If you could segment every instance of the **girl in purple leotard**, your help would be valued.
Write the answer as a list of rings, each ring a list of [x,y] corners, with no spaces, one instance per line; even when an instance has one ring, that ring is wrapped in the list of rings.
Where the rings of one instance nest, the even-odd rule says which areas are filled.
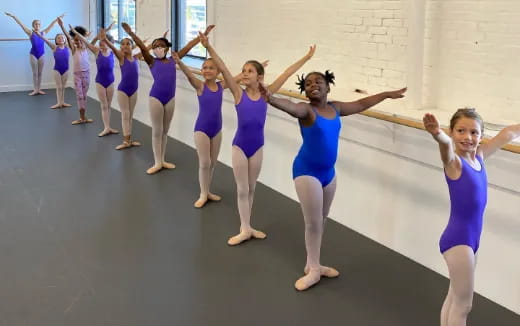
[[[128,24],[122,23],[124,29],[137,45],[140,49],[144,60],[149,66],[154,80],[150,93],[149,102],[150,113],[152,125],[152,144],[154,156],[154,165],[145,171],[149,174],[154,174],[164,168],[170,169],[174,169],[175,165],[165,161],[165,154],[168,132],[173,115],[175,106],[176,68],[176,62],[172,57],[168,58],[167,54],[172,44],[164,37],[156,39],[152,42],[152,48],[155,58],[149,53],[149,50],[142,40],[134,33]],[[189,42],[185,47],[178,51],[178,56],[181,58],[187,54],[193,47],[199,43],[199,38],[195,38]],[[206,28],[205,34],[208,34],[215,26],[211,25]]]
[[[133,41],[128,38],[121,39],[119,51],[107,38],[105,31],[101,31],[100,35],[100,39],[105,41],[108,46],[110,47],[117,58],[121,69],[121,81],[118,87],[117,97],[119,106],[121,111],[123,135],[123,142],[115,148],[119,150],[135,146],[140,146],[140,142],[132,140],[131,136],[133,115],[138,96],[139,62],[138,64],[140,53],[133,56],[132,52],[133,46]]]
[[[222,125],[222,100],[223,90],[228,88],[226,81],[216,81],[220,72],[214,60],[210,58],[204,61],[202,65],[201,71],[204,81],[199,80],[187,66],[183,63],[175,52],[171,55],[187,77],[189,82],[197,92],[199,104],[199,113],[195,124],[194,133],[194,139],[198,155],[199,163],[199,173],[200,195],[198,199],[194,204],[194,207],[199,208],[203,207],[208,200],[216,201],[220,201],[221,197],[210,192],[210,186],[215,166],[216,165],[221,143],[222,135],[221,131]],[[241,74],[234,77],[236,82],[240,82],[241,78]],[[267,65],[267,61],[261,64],[265,67]]]
[[[44,64],[44,41],[41,36],[47,34],[58,20],[58,19],[53,20],[49,26],[40,32],[41,24],[39,20],[33,20],[32,25],[32,30],[26,27],[17,17],[10,13],[5,12],[6,15],[14,19],[19,26],[20,26],[30,39],[31,43],[30,60],[33,76],[33,84],[34,90],[29,95],[33,96],[34,95],[45,94],[45,92],[41,90],[41,81]],[[65,13],[59,17],[64,17]]]
[[[453,326],[466,325],[467,316],[471,310],[474,287],[475,256],[478,249],[482,226],[483,215],[487,200],[487,179],[483,161],[503,146],[520,136],[520,124],[505,128],[484,144],[480,144],[484,128],[482,120],[475,109],[458,109],[450,121],[449,135],[443,132],[437,119],[431,114],[426,114],[423,119],[425,128],[439,144],[439,149],[450,194],[451,212],[448,224],[440,239],[439,246],[449,269],[450,284],[448,292],[441,311],[441,326]]]
[[[263,82],[264,70],[261,64],[256,61],[249,61],[242,67],[242,82],[246,87],[244,91],[233,78],[226,66],[215,50],[209,43],[205,35],[200,34],[201,42],[207,49],[209,54],[215,61],[234,97],[238,120],[238,125],[232,148],[232,163],[237,189],[238,207],[241,225],[239,234],[228,239],[228,245],[237,245],[252,238],[262,239],[266,237],[265,233],[252,228],[250,222],[252,206],[257,179],[260,173],[263,155],[264,133],[264,126],[266,118],[267,104],[261,95],[259,84]],[[267,87],[271,93],[277,92],[289,77],[298,71],[313,55],[315,51],[315,46],[311,46],[310,50],[305,56],[289,67],[271,84]]]
[[[72,31],[75,32],[76,37],[83,42],[88,49],[95,55],[96,59],[97,72],[95,80],[96,84],[96,89],[101,108],[101,113],[104,129],[97,135],[101,137],[112,134],[117,134],[119,131],[110,127],[110,121],[111,105],[114,93],[114,54],[107,44],[106,40],[100,40],[99,47],[95,45],[100,36],[98,34],[91,43],[84,37],[80,33],[76,33],[74,29],[70,26]],[[105,35],[105,38],[109,41],[113,42],[113,39],[111,35]],[[112,25],[103,31],[110,29]]]
[[[61,108],[70,107],[71,105],[64,102],[64,95],[65,89],[69,74],[70,45],[67,40],[65,36],[61,32],[55,36],[55,43],[50,42],[46,37],[40,34],[39,35],[47,44],[52,50],[55,61],[54,70],[54,77],[56,85],[56,91],[57,103],[49,108],[53,109],[57,109]]]

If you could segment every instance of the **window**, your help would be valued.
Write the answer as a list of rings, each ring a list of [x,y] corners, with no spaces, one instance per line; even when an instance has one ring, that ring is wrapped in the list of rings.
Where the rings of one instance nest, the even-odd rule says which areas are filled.
[[[102,12],[100,12],[102,18],[99,22],[103,22],[100,27],[108,27],[113,22],[115,22],[112,28],[108,32],[117,41],[124,37],[125,33],[121,26],[122,21],[128,23],[135,32],[136,20],[136,4],[135,0],[100,0],[101,4]]]
[[[190,41],[197,36],[199,31],[204,31],[207,23],[207,7],[206,0],[172,0],[172,42],[177,50],[181,49]],[[189,56],[202,58],[206,58],[206,50],[202,45],[198,44],[188,54]]]

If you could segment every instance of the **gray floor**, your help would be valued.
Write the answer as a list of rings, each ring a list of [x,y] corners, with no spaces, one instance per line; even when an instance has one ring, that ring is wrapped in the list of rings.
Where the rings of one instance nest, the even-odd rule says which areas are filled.
[[[134,137],[144,143],[142,147],[120,152],[113,149],[121,140],[119,135],[100,138],[96,136],[101,129],[98,103],[89,98],[90,116],[97,121],[89,125],[73,126],[69,123],[78,116],[75,108],[58,111],[47,109],[56,100],[52,90],[48,96],[30,97],[24,92],[0,93],[0,325],[75,325],[338,325],[437,325],[439,311],[448,283],[445,278],[374,242],[334,222],[328,224],[322,251],[323,263],[337,267],[342,273],[339,279],[323,281],[310,291],[299,293],[293,289],[294,282],[301,274],[305,256],[302,217],[297,203],[262,185],[257,188],[254,210],[254,225],[268,233],[268,239],[230,248],[225,241],[239,228],[235,199],[235,186],[230,168],[218,165],[213,190],[224,197],[223,202],[209,205],[201,211],[191,207],[198,194],[196,154],[193,149],[173,140],[168,143],[167,159],[177,164],[178,169],[149,176],[143,172],[152,164],[150,128],[134,121]],[[520,325],[520,317],[477,295],[468,325]],[[120,113],[113,111],[113,126],[120,126]],[[67,90],[67,101],[75,103],[73,91]]]

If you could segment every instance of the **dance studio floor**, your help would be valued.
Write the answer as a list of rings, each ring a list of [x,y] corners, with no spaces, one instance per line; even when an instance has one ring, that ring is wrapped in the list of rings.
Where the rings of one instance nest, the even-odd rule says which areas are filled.
[[[322,263],[336,267],[343,274],[337,279],[323,281],[307,292],[299,293],[292,288],[295,280],[301,276],[305,258],[302,215],[296,202],[262,185],[258,185],[253,212],[254,225],[268,233],[266,241],[253,241],[237,247],[227,247],[227,238],[238,231],[239,222],[235,199],[235,186],[231,169],[223,165],[217,166],[213,191],[223,196],[222,203],[211,203],[200,211],[191,207],[198,194],[196,152],[178,141],[168,142],[167,159],[177,165],[177,169],[148,176],[145,171],[152,163],[150,127],[134,121],[134,138],[142,142],[144,146],[120,152],[113,149],[121,140],[120,134],[99,139],[96,134],[102,129],[98,103],[89,98],[88,107],[94,124],[74,126],[69,123],[79,116],[75,108],[55,111],[47,108],[56,102],[53,90],[47,96],[29,97],[26,92],[0,93],[0,326],[36,325],[41,326],[154,325],[306,325],[407,326],[438,325],[438,314],[449,283],[447,279],[376,243],[332,221],[328,223],[322,250]],[[520,317],[476,294],[468,325],[519,326]],[[112,126],[120,128],[120,114],[114,110]],[[75,104],[73,91],[69,89],[66,94],[67,102]]]

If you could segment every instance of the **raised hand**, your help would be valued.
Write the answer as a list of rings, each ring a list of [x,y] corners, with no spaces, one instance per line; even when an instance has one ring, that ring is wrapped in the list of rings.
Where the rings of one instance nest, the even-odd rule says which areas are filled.
[[[8,12],[5,12],[6,15],[10,17],[14,18],[14,15]]]
[[[61,14],[63,15],[58,16],[58,19],[63,19],[65,15],[65,13]]]
[[[126,33],[128,34],[132,33],[132,29],[131,29],[130,25],[129,25],[125,22],[124,21],[121,25]]]
[[[215,25],[210,25],[208,26],[207,27],[205,31],[204,34],[206,37],[211,31],[212,30],[215,28]]]
[[[439,134],[441,130],[440,125],[437,119],[433,114],[427,113],[426,113],[423,118],[423,123],[425,128],[430,134],[435,135]]]
[[[106,34],[106,30],[102,28],[101,28],[98,35],[99,40],[105,40],[107,39]]]
[[[269,62],[269,60],[266,60],[261,63],[261,64],[264,68],[268,66]]]
[[[395,99],[402,98],[404,97],[404,93],[407,91],[407,87],[394,91],[391,91],[387,92],[388,98]]]
[[[163,33],[163,38],[166,38],[167,34],[168,36],[169,29],[167,30]]]
[[[312,58],[314,54],[316,49],[316,45],[315,44],[311,46],[310,47],[309,51],[306,55],[307,59],[308,59]]]
[[[57,18],[57,21],[60,26],[63,27],[63,21],[61,17],[61,16]]]
[[[199,35],[200,43],[206,48],[208,48],[209,44],[209,39],[208,41],[207,35],[200,32],[199,31]]]

